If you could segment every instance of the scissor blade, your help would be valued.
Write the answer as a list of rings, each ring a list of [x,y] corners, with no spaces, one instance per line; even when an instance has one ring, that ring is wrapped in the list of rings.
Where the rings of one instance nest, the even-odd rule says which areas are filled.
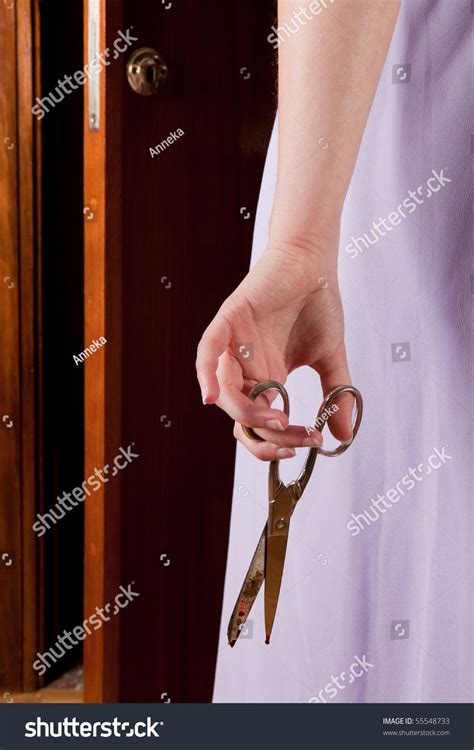
[[[244,581],[229,621],[227,633],[229,645],[234,646],[245,625],[250,611],[259,592],[264,579],[265,557],[265,550],[267,530],[266,524],[261,535]]]
[[[283,574],[291,515],[294,506],[292,496],[289,490],[283,486],[276,497],[269,505],[269,517],[267,527],[265,568],[265,619],[266,643],[269,644],[277,607]]]

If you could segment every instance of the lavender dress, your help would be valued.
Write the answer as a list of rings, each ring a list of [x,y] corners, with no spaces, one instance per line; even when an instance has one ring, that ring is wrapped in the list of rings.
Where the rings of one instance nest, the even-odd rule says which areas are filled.
[[[472,323],[474,282],[469,193],[472,163],[471,58],[472,0],[405,0],[378,88],[344,210],[340,246],[340,284],[346,318],[346,340],[352,379],[365,396],[364,420],[356,442],[346,454],[334,459],[319,457],[311,481],[293,517],[280,601],[270,647],[264,644],[263,591],[259,595],[248,624],[233,650],[227,644],[226,625],[267,514],[267,466],[238,446],[227,571],[214,696],[214,702],[468,702],[472,700],[472,566],[473,430]],[[293,422],[311,425],[322,395],[314,372],[303,368],[288,379]],[[269,149],[258,209],[252,263],[262,254],[275,184],[277,161],[277,136],[275,128]],[[294,477],[304,457],[299,455],[281,467],[284,480]]]

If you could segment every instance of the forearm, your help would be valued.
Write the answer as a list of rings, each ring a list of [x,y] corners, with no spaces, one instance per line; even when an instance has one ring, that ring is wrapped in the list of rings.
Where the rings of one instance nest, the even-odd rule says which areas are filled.
[[[400,0],[326,0],[320,0],[321,12],[314,16],[317,3],[309,1],[303,6],[300,0],[279,0],[279,27],[290,21],[290,28],[297,29],[290,37],[282,31],[279,52],[279,144],[277,185],[270,226],[270,239],[276,242],[287,242],[320,248],[338,227],[344,201],[375,92],[399,12]]]

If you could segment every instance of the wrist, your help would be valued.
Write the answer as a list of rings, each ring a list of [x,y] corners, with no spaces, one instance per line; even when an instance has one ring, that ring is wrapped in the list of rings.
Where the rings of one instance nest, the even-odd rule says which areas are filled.
[[[280,274],[301,293],[312,293],[327,289],[338,290],[337,240],[323,241],[320,235],[316,238],[299,234],[292,236],[288,235],[283,239],[274,237],[270,237],[261,260],[279,269]]]
[[[339,238],[339,226],[332,228],[330,232],[319,228],[314,232],[303,232],[289,231],[276,233],[270,225],[269,237],[265,253],[276,254],[291,257],[295,262],[308,264],[317,268],[325,267],[329,270],[337,268]]]

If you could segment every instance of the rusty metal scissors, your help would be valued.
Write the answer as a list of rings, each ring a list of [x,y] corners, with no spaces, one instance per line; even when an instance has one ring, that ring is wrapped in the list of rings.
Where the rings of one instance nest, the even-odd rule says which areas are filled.
[[[318,453],[331,457],[341,455],[350,447],[358,431],[362,419],[363,403],[361,393],[354,386],[344,385],[333,389],[325,398],[319,410],[315,423],[321,430],[327,420],[330,407],[339,395],[350,392],[356,400],[356,413],[353,425],[352,439],[346,443],[341,443],[333,450],[325,450],[321,448],[310,448],[304,466],[297,479],[285,485],[279,477],[279,461],[271,461],[269,473],[269,501],[268,520],[261,535],[230,619],[227,633],[230,646],[234,646],[246,621],[263,582],[265,579],[264,602],[266,639],[265,643],[269,643],[275,617],[279,596],[284,567],[291,516],[311,477]],[[276,381],[265,381],[258,384],[250,391],[249,396],[254,400],[263,393],[269,390],[275,390],[282,396],[285,414],[289,417],[289,399],[286,389]],[[249,427],[242,425],[247,436],[258,440],[262,439]]]

